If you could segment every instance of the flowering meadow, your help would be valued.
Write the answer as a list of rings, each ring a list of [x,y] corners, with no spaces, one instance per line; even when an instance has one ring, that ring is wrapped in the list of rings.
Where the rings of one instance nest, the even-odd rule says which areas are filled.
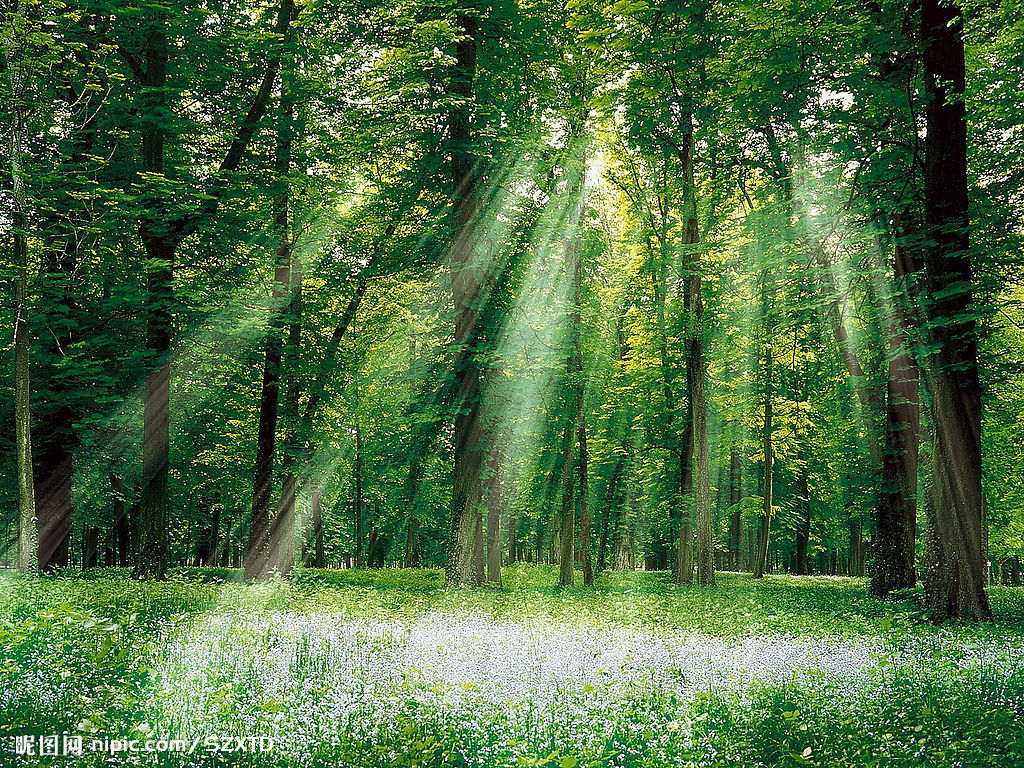
[[[112,569],[91,577],[28,579],[12,575],[0,578],[0,765],[333,766],[537,766],[576,767],[752,766],[1024,766],[1024,593],[1014,588],[993,588],[993,624],[935,627],[925,621],[914,592],[886,604],[869,598],[863,579],[770,577],[760,584],[740,574],[720,574],[720,588],[712,592],[671,585],[662,573],[605,573],[594,590],[555,588],[555,573],[547,568],[517,564],[506,571],[502,590],[445,589],[440,571],[302,571],[289,580],[243,585],[234,571],[177,571],[166,583],[137,582]],[[91,739],[166,737],[200,743],[194,752],[96,752],[51,756],[16,754],[15,737],[26,734],[76,734]],[[270,737],[266,751],[203,749],[209,737]]]

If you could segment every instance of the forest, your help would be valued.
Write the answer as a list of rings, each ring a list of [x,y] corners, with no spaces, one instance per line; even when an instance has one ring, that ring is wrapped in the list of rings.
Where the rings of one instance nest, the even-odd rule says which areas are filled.
[[[556,766],[1024,766],[1024,7],[1019,0],[202,0],[4,0],[0,20],[0,612],[0,732],[13,765]],[[103,738],[105,747],[42,758],[48,733]],[[108,741],[138,732],[166,737],[162,754],[115,753]],[[201,736],[270,737],[268,751],[203,749]],[[177,737],[197,739],[188,756],[173,754]]]

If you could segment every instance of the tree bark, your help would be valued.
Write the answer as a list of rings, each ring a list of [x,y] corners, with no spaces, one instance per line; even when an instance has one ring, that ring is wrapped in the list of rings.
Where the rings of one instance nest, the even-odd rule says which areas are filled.
[[[84,525],[82,532],[82,570],[98,567],[99,558],[99,541],[100,529],[94,526]]]
[[[418,518],[414,516],[410,516],[407,524],[406,537],[406,543],[404,557],[404,567],[409,568],[419,567],[421,561],[419,537],[419,522]]]
[[[487,498],[486,551],[486,582],[493,586],[501,587],[501,557],[500,522],[503,505],[503,494],[501,470],[501,457],[497,446],[492,444],[489,451],[488,464]]]
[[[801,465],[796,485],[796,502],[799,506],[800,514],[796,538],[796,575],[810,575],[808,554],[811,523],[811,508],[808,479],[807,474],[806,457],[801,450],[798,460]]]
[[[289,248],[290,300],[287,309],[288,336],[282,363],[282,373],[287,384],[282,416],[286,430],[284,446],[285,452],[282,462],[282,488],[273,530],[272,545],[276,544],[277,551],[272,553],[272,559],[282,576],[287,576],[294,566],[296,547],[296,498],[299,487],[297,468],[303,437],[299,414],[302,383],[300,370],[302,331],[303,270],[293,248]],[[287,143],[280,151],[287,159],[278,158],[280,167],[290,167],[292,127],[292,113],[290,88],[282,92],[282,100],[289,92],[289,103],[284,115],[286,126],[278,131],[288,137]],[[282,72],[282,81],[287,82],[286,72]],[[286,190],[284,204],[288,206],[288,194]]]
[[[559,520],[559,586],[572,586],[574,581],[574,546],[575,484],[573,474],[574,455],[573,446],[573,429],[571,423],[567,423],[563,437],[562,466],[561,478],[562,488],[562,502]]]
[[[688,255],[685,295],[685,308],[687,316],[688,350],[686,369],[690,419],[690,451],[695,481],[693,488],[696,530],[697,585],[706,587],[715,585],[713,535],[711,518],[710,463],[707,434],[706,372],[701,266],[698,248],[700,242],[694,170],[694,139],[691,108],[687,99],[683,133],[679,153],[682,163],[681,173],[684,186],[685,222],[683,242],[691,247]],[[689,547],[691,534],[687,520],[681,521],[679,548],[681,552]],[[692,578],[690,568],[686,567],[680,575],[682,583],[689,583]]]
[[[355,568],[361,568],[364,562],[362,557],[363,523],[363,470],[362,466],[363,462],[361,430],[358,415],[355,425],[355,458],[353,471],[354,475],[355,495],[353,507],[353,522],[354,548],[353,563]]]
[[[243,120],[240,124],[203,202],[197,209],[183,216],[170,211],[167,198],[160,190],[149,190],[145,197],[139,228],[147,259],[147,346],[152,368],[145,385],[143,440],[143,471],[138,542],[134,571],[137,577],[160,578],[165,577],[170,555],[168,508],[170,364],[173,310],[173,265],[178,245],[216,212],[226,189],[222,173],[237,170],[269,102],[282,58],[278,52],[269,56],[260,85]],[[142,64],[136,64],[142,95],[142,168],[147,173],[159,178],[168,175],[165,160],[168,102],[167,72],[169,60],[166,9],[160,8],[149,19]],[[295,9],[292,0],[281,0],[274,34],[284,41]]]
[[[130,541],[130,529],[122,481],[113,471],[108,475],[112,490],[113,505],[114,535],[116,547],[116,564],[123,567],[129,565]]]
[[[570,491],[578,496],[571,501],[570,520],[574,515],[577,503],[580,511],[578,531],[580,542],[579,552],[585,586],[591,586],[594,582],[591,541],[591,524],[589,504],[589,474],[586,435],[586,376],[583,364],[582,313],[583,291],[583,262],[578,227],[583,207],[584,185],[584,157],[571,157],[566,172],[573,177],[566,192],[569,199],[566,233],[563,242],[566,274],[571,287],[569,319],[571,339],[571,350],[568,368],[570,416],[577,447],[572,464],[576,472],[562,492]],[[563,553],[568,551],[570,562],[568,576],[570,584],[572,580],[573,529],[569,528],[570,541],[563,544]],[[578,131],[572,130],[569,134],[575,139]],[[574,141],[570,139],[570,150],[574,149]]]
[[[732,569],[738,571],[744,566],[742,554],[741,539],[743,527],[742,522],[742,511],[740,505],[742,494],[742,469],[738,441],[734,436],[730,446],[729,483],[730,528],[730,564]]]
[[[915,554],[917,515],[917,483],[920,428],[919,375],[918,365],[911,349],[913,325],[911,305],[917,293],[913,281],[920,269],[915,245],[898,224],[893,269],[894,304],[889,333],[889,354],[886,401],[886,421],[881,490],[878,509],[871,591],[877,597],[886,597],[891,591],[913,587],[916,583]]]
[[[446,579],[451,584],[470,584],[475,580],[474,549],[476,520],[482,498],[481,474],[485,453],[480,425],[482,368],[480,359],[482,336],[479,320],[485,295],[484,276],[480,267],[475,240],[475,224],[478,210],[476,161],[471,148],[471,101],[473,96],[479,26],[476,18],[461,12],[456,20],[460,33],[449,89],[454,103],[449,115],[450,164],[454,218],[450,254],[452,290],[455,315],[454,341],[458,354],[455,370],[454,462],[452,512],[449,534]]]
[[[577,429],[579,453],[579,496],[580,518],[579,528],[580,546],[580,557],[583,574],[583,582],[585,586],[592,586],[594,582],[594,573],[591,543],[592,533],[591,517],[589,503],[589,479],[588,454],[585,416],[581,415]]]
[[[981,405],[976,323],[971,316],[973,277],[969,246],[966,112],[964,103],[965,67],[962,12],[955,4],[923,0],[921,7],[924,82],[927,97],[925,155],[925,217],[927,241],[925,263],[928,275],[929,336],[935,352],[928,364],[932,421],[934,425],[932,507],[934,523],[935,566],[927,581],[928,600],[935,620],[992,618],[986,588],[986,567],[983,543],[983,506],[981,444]]]
[[[325,568],[325,562],[322,509],[321,505],[320,490],[313,490],[311,502],[312,510],[311,514],[313,531],[312,533],[314,545],[312,567],[319,568]]]
[[[139,540],[134,572],[137,577],[163,578],[169,565],[170,549],[168,516],[170,347],[172,331],[173,263],[177,243],[169,233],[167,201],[155,191],[147,200],[140,222],[140,236],[144,245],[147,261],[146,346],[150,359],[151,371],[146,380],[144,397],[143,468],[139,524]],[[151,18],[144,50],[145,67],[142,94],[142,111],[146,116],[142,129],[142,165],[145,172],[159,178],[165,174],[168,45],[166,11],[161,9]]]
[[[13,252],[16,272],[15,285],[15,415],[19,511],[18,568],[24,573],[33,573],[39,568],[39,556],[31,439],[29,347],[30,343],[27,318],[28,300],[28,275],[24,184],[21,175],[20,161],[21,129],[20,109],[17,109],[18,118],[12,132],[11,161],[15,192],[15,207],[12,225],[13,235]]]
[[[271,516],[271,505],[280,397],[285,330],[293,304],[291,235],[289,227],[289,197],[286,184],[291,162],[293,104],[287,88],[288,78],[282,77],[281,109],[276,142],[275,175],[283,190],[275,196],[273,225],[277,242],[274,261],[274,281],[272,289],[269,324],[264,342],[264,365],[255,464],[249,540],[245,557],[245,575],[247,579],[269,579],[275,566],[280,542],[278,538],[284,527],[278,523],[279,515]],[[293,509],[295,484],[293,475],[289,487],[282,489],[282,502],[288,497]]]
[[[773,354],[771,340],[766,338],[765,343],[765,382],[763,440],[764,484],[763,491],[763,507],[753,569],[753,578],[758,579],[763,578],[766,568],[773,500],[773,466],[774,462],[773,441],[773,402],[772,379]]]
[[[600,524],[598,549],[596,566],[598,573],[606,568],[606,559],[609,537],[611,510],[618,480],[619,461],[616,462],[606,489]]]

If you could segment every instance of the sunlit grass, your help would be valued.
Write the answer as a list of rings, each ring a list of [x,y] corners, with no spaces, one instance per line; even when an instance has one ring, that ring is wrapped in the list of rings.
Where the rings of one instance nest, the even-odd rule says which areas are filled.
[[[924,621],[913,595],[892,604],[872,600],[861,579],[771,577],[758,584],[745,575],[724,573],[715,592],[672,585],[663,573],[605,573],[594,591],[557,588],[552,568],[516,565],[507,568],[503,590],[449,589],[439,571],[299,571],[293,580],[244,585],[231,570],[181,570],[163,584],[133,582],[121,571],[96,571],[88,578],[27,580],[13,575],[0,579],[1,734],[94,731],[108,736],[129,734],[138,726],[181,738],[212,733],[274,736],[280,743],[273,754],[218,763],[206,755],[164,760],[164,765],[462,765],[738,766],[743,765],[1011,765],[1024,754],[1017,727],[1024,708],[1024,596],[1014,589],[992,589],[997,622],[989,626],[938,628]],[[33,765],[6,752],[4,765]]]

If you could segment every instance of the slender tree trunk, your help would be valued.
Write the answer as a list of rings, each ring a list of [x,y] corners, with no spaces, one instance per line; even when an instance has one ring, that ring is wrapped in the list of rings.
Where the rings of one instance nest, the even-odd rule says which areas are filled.
[[[14,271],[15,421],[15,438],[18,493],[18,569],[25,573],[35,573],[39,566],[39,557],[31,431],[30,337],[28,319],[28,292],[27,199],[23,163],[23,148],[26,130],[27,73],[22,61],[24,41],[18,38],[9,46],[5,45],[0,70],[6,69],[12,85],[10,111],[9,158],[13,203],[11,214],[12,252]],[[24,20],[18,1],[13,0],[9,12],[14,24]]]
[[[139,228],[147,259],[147,350],[150,356],[152,369],[146,381],[143,436],[143,472],[135,576],[161,579],[165,576],[170,554],[168,507],[170,367],[172,328],[174,258],[178,244],[217,210],[226,187],[218,177],[197,210],[183,216],[173,208],[162,190],[148,190]],[[170,174],[165,164],[169,102],[167,96],[168,49],[166,8],[159,8],[150,15],[141,62],[138,66],[141,101],[142,166],[144,171],[156,178]],[[270,55],[259,87],[218,169],[223,173],[237,170],[270,100],[281,60],[279,55]],[[282,0],[274,32],[282,39],[286,37],[294,10],[293,0]]]
[[[573,474],[574,455],[573,446],[573,432],[571,423],[566,425],[563,437],[562,494],[562,503],[559,521],[559,586],[572,586],[574,579],[574,547],[575,484]]]
[[[676,524],[677,536],[675,549],[674,576],[675,582],[681,584],[692,584],[694,567],[693,556],[693,526],[689,500],[693,490],[693,426],[692,401],[688,401],[685,413],[685,424],[680,439],[680,449],[677,468],[677,485],[680,501]]]
[[[615,506],[624,460],[621,456],[616,461],[605,494],[605,501],[602,512],[597,560],[597,568],[599,572],[606,568],[606,557],[608,548],[612,508]]]
[[[26,198],[21,166],[21,146],[23,127],[22,105],[15,105],[15,124],[11,129],[11,168],[14,188],[13,237],[13,254],[16,273],[15,282],[15,418],[19,511],[18,568],[23,572],[34,573],[39,566],[39,556],[32,454],[30,396],[30,341],[27,315],[28,309],[28,273],[26,227]]]
[[[94,568],[98,566],[99,562],[99,545],[100,529],[94,526],[87,525],[83,527],[82,546],[82,569]]]
[[[38,302],[46,331],[40,340],[45,351],[40,360],[44,375],[36,380],[36,386],[49,394],[35,415],[33,433],[36,468],[35,497],[41,569],[67,565],[74,508],[72,496],[73,454],[79,443],[75,425],[80,415],[71,404],[88,384],[58,365],[79,340],[79,327],[90,322],[75,301],[71,283],[78,270],[78,253],[84,234],[90,231],[89,205],[79,199],[71,185],[57,184],[53,191],[57,196],[46,212],[47,241],[55,240],[59,245],[44,248],[42,259],[43,278]],[[90,179],[90,161],[96,136],[98,115],[83,91],[79,92],[70,79],[62,84],[68,123],[76,126],[70,137],[70,152],[58,171],[72,181]],[[83,69],[92,66],[96,51],[91,44],[76,51],[76,61]],[[84,17],[78,22],[85,35],[89,23]]]
[[[302,271],[293,250],[291,256],[291,299],[288,309],[289,332],[284,360],[284,371],[287,383],[284,408],[282,415],[287,429],[285,441],[285,453],[282,463],[282,483],[281,496],[276,515],[272,542],[276,543],[277,551],[272,560],[283,576],[287,576],[293,567],[295,558],[296,522],[295,506],[298,488],[297,465],[301,448],[299,405],[301,394],[301,378],[300,369],[302,318]]]
[[[691,459],[695,476],[694,491],[694,504],[697,535],[697,584],[706,587],[715,585],[713,539],[711,515],[710,466],[707,433],[706,373],[701,267],[699,254],[696,249],[700,239],[697,216],[692,115],[688,108],[685,118],[685,128],[680,146],[685,194],[686,217],[683,242],[693,248],[688,256],[685,298],[688,332],[688,353],[686,367],[690,420]],[[680,526],[679,551],[689,549],[691,535],[688,514],[684,514],[685,519]],[[687,564],[680,580],[685,584],[691,581],[691,570]]]
[[[730,564],[732,569],[738,571],[744,566],[742,554],[741,538],[743,529],[742,522],[742,511],[740,506],[742,490],[742,468],[738,442],[734,436],[730,448],[729,484],[730,528]]]
[[[500,452],[496,445],[491,445],[488,459],[489,467],[488,471],[486,543],[486,582],[496,587],[501,587],[501,553],[500,522],[503,505],[502,491],[501,460]]]
[[[913,325],[910,305],[917,293],[912,282],[920,269],[914,244],[907,241],[906,233],[897,227],[893,274],[894,304],[889,336],[889,355],[886,406],[886,424],[881,493],[879,501],[871,591],[875,596],[884,597],[894,590],[909,588],[916,584],[915,553],[917,514],[917,482],[920,433],[919,370],[911,349]]]
[[[481,472],[484,462],[483,436],[480,428],[482,371],[480,357],[483,340],[479,322],[482,302],[485,296],[485,280],[475,242],[475,223],[478,209],[476,160],[472,151],[470,103],[473,97],[479,27],[477,19],[461,12],[456,20],[462,38],[456,43],[456,62],[451,74],[450,91],[455,101],[449,116],[449,132],[452,192],[452,202],[455,214],[450,251],[453,302],[455,311],[455,346],[459,350],[455,373],[455,402],[459,405],[454,421],[454,465],[451,527],[449,533],[446,579],[451,584],[471,584],[475,579],[474,557],[476,520],[482,498]]]
[[[766,569],[773,500],[773,466],[774,462],[773,435],[772,347],[770,339],[765,339],[765,389],[763,435],[764,481],[762,513],[752,576],[756,579],[762,579]]]
[[[932,503],[934,524],[935,566],[927,581],[928,598],[935,619],[991,619],[991,611],[985,587],[986,566],[984,558],[981,441],[981,405],[976,326],[971,316],[973,277],[969,246],[967,159],[967,129],[965,107],[965,66],[962,13],[955,4],[924,0],[921,7],[924,81],[927,98],[925,154],[925,216],[927,240],[925,262],[928,273],[930,338],[935,351],[928,367],[934,429]]]
[[[423,456],[417,450],[417,444],[414,440],[410,452],[410,465],[407,475],[404,492],[404,496],[409,514],[407,525],[404,565],[408,568],[421,566],[421,554],[419,532],[420,524],[417,514],[417,495],[422,477],[421,461]],[[433,437],[429,442],[433,443]]]
[[[796,538],[796,575],[810,575],[808,554],[811,523],[811,506],[807,473],[806,458],[801,450],[798,460],[801,465],[796,485],[796,500],[800,509],[800,516]]]
[[[678,463],[675,475],[677,484],[676,491],[669,503],[670,542],[675,542],[675,561],[672,566],[676,583],[692,583],[692,530],[687,501],[692,485],[691,457],[692,453],[692,416],[691,403],[687,404],[685,421],[680,429],[679,421],[676,417],[677,406],[674,388],[676,364],[669,359],[668,346],[669,331],[667,317],[668,267],[669,252],[667,242],[661,240],[655,263],[651,271],[651,276],[658,330],[658,349],[666,423],[666,437],[674,443],[674,453]]]
[[[108,475],[112,490],[114,529],[116,548],[116,557],[117,565],[124,567],[129,565],[130,537],[130,529],[122,481],[113,471]]]
[[[376,525],[371,524],[367,539],[367,552],[366,563],[367,567],[371,568],[375,567],[375,559],[377,547],[377,543],[379,532]]]
[[[362,549],[363,529],[362,531],[363,516],[362,512],[363,508],[362,465],[363,461],[361,431],[360,423],[357,415],[355,426],[355,437],[356,449],[354,467],[354,474],[355,496],[353,509],[354,535],[354,554],[353,561],[355,569],[363,567]]]
[[[140,235],[145,248],[147,269],[147,324],[146,345],[152,368],[145,385],[143,440],[143,468],[138,548],[134,571],[138,577],[164,578],[169,563],[170,551],[168,513],[170,347],[172,332],[173,266],[176,243],[168,231],[167,200],[155,195],[148,200],[140,222]],[[151,20],[144,51],[143,112],[147,116],[142,129],[142,164],[146,173],[161,176],[166,173],[164,158],[166,133],[168,47],[165,11],[160,9]]]
[[[579,463],[580,553],[584,585],[589,586],[594,585],[594,573],[591,549],[592,528],[589,501],[589,477],[588,454],[585,416],[581,415],[577,429],[579,453]]]
[[[314,550],[313,567],[318,568],[325,568],[325,562],[323,524],[321,501],[319,490],[313,490],[311,503],[312,509],[312,519]]]
[[[21,159],[22,107],[15,107],[16,119],[12,128],[11,153],[11,166],[14,188],[13,251],[16,274],[15,281],[15,416],[19,512],[18,567],[24,573],[34,573],[39,565],[39,552],[37,535],[31,435],[29,354],[30,344],[27,316],[28,304],[28,274],[25,208],[26,204],[24,182],[22,178]]]
[[[406,543],[404,557],[404,567],[409,568],[419,567],[420,563],[419,522],[418,518],[414,516],[410,516],[407,524],[406,537]]]
[[[270,575],[271,565],[270,558],[272,521],[270,512],[273,484],[273,474],[279,402],[284,327],[287,297],[290,291],[290,248],[286,239],[280,239],[275,261],[275,277],[272,298],[271,318],[264,345],[264,367],[255,463],[254,467],[253,502],[251,514],[249,540],[245,557],[246,579],[263,579]],[[280,237],[288,237],[282,233]]]
[[[210,525],[210,531],[208,537],[208,551],[203,563],[207,567],[216,567],[218,560],[218,552],[220,541],[221,513],[221,506],[219,493],[214,496],[212,508],[212,517]]]
[[[849,576],[864,576],[865,570],[864,544],[863,537],[863,520],[861,514],[854,504],[851,504],[848,514],[849,544],[849,555],[848,560]]]
[[[692,379],[689,383],[693,415],[693,458],[695,477],[695,501],[697,538],[697,585],[706,587],[715,585],[715,573],[710,491],[710,462],[707,437],[707,409],[705,379],[704,345],[700,335],[702,331],[697,331],[692,343]],[[694,301],[694,312],[702,317],[701,303],[698,292]],[[698,284],[695,290],[699,292],[699,277]]]
[[[567,572],[568,584],[572,582],[574,527],[565,528],[566,519],[572,521],[577,503],[580,511],[578,531],[580,539],[579,553],[585,586],[591,586],[594,582],[591,541],[591,524],[589,504],[589,473],[587,447],[585,410],[586,402],[586,376],[583,364],[582,324],[583,280],[582,255],[578,227],[583,205],[584,187],[584,158],[573,157],[566,172],[573,176],[567,192],[569,198],[569,224],[563,243],[566,273],[572,287],[570,313],[571,353],[568,369],[570,388],[570,413],[577,449],[570,464],[576,469],[575,478],[571,477],[562,492],[577,495],[569,501],[570,509],[567,517],[563,503],[563,536],[568,529],[570,537],[567,543],[563,539],[563,555],[568,552],[570,561]]]

